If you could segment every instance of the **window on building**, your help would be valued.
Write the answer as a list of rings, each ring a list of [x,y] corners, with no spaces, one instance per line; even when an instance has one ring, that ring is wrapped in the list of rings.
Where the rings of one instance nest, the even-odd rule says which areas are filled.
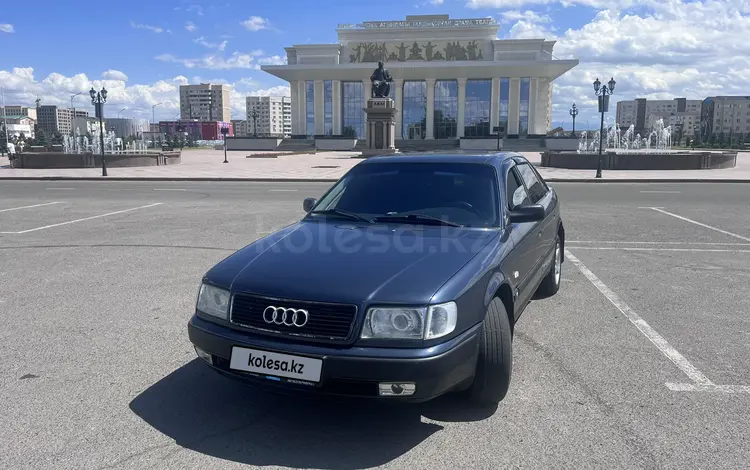
[[[306,92],[306,136],[311,137],[315,135],[315,114],[314,110],[315,98],[314,81],[309,80],[305,82]]]
[[[520,96],[519,119],[519,135],[523,136],[528,135],[529,113],[530,78],[521,78],[520,83]]]
[[[402,121],[402,139],[424,139],[426,136],[426,110],[427,106],[426,85],[426,81],[405,81],[403,88],[403,100],[402,104],[403,108]]]
[[[324,80],[324,135],[333,135],[333,120],[332,107],[333,109],[332,95],[333,91],[332,86],[332,80]]]
[[[509,88],[510,80],[507,78],[500,78],[499,109],[499,125],[503,134],[507,134],[508,130],[508,125],[509,93]]]
[[[438,80],[435,85],[434,96],[434,139],[451,139],[457,137],[458,88],[458,84],[456,80]]]
[[[487,136],[491,134],[490,123],[491,95],[491,86],[492,82],[489,78],[488,80],[467,80],[466,87],[466,93],[464,117],[464,135],[468,137]]]
[[[363,110],[365,106],[364,97],[364,84],[360,81],[355,82],[342,82],[342,134],[349,137],[356,137],[359,139],[365,139],[365,114]]]

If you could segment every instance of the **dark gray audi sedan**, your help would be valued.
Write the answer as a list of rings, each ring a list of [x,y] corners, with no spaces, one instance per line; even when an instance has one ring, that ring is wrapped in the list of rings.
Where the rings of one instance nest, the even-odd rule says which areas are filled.
[[[504,152],[491,155],[413,155],[370,158],[355,166],[318,200],[306,199],[303,204],[306,215],[298,222],[254,242],[215,265],[203,277],[194,314],[188,324],[189,337],[199,357],[221,374],[266,388],[389,400],[425,401],[449,392],[459,392],[475,404],[496,404],[506,396],[511,380],[513,327],[531,298],[551,297],[559,290],[565,238],[558,197],[528,161],[517,153]]]

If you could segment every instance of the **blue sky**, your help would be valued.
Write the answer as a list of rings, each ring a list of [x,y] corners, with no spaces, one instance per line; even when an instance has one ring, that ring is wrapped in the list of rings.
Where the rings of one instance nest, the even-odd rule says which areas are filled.
[[[358,0],[264,2],[257,0],[140,0],[94,3],[77,0],[38,0],[29,8],[5,8],[0,11],[0,83],[6,89],[6,102],[30,105],[38,94],[46,104],[63,104],[72,93],[105,82],[112,91],[112,105],[128,107],[133,117],[150,117],[150,105],[162,101],[156,118],[170,119],[177,108],[176,87],[185,82],[220,81],[234,85],[233,110],[238,116],[242,113],[242,97],[251,93],[284,94],[286,83],[257,69],[259,64],[284,62],[284,46],[308,43],[334,43],[336,24],[372,20],[399,20],[410,14],[449,14],[452,18],[492,17],[501,22],[500,38],[541,37],[558,40],[554,55],[562,58],[577,57],[580,65],[554,83],[553,125],[570,126],[567,110],[576,101],[584,118],[596,119],[595,103],[590,84],[595,78],[617,77],[619,91],[615,99],[688,97],[694,99],[720,94],[750,94],[750,65],[746,40],[750,35],[750,4],[746,2],[687,0],[624,0],[614,4],[600,0],[381,0],[376,4]]]

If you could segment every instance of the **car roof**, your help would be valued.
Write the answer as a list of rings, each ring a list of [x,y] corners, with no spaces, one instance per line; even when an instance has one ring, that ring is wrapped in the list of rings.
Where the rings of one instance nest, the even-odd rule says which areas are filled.
[[[381,155],[368,158],[360,164],[399,163],[461,163],[484,164],[500,164],[508,160],[517,158],[523,156],[515,152],[474,153],[465,153],[458,152],[454,153],[409,153],[390,155]]]

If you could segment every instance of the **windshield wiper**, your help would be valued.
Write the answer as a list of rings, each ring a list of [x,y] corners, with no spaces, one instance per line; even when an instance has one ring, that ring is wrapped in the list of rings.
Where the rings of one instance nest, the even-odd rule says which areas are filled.
[[[337,215],[349,218],[354,220],[358,220],[363,221],[368,223],[372,223],[372,220],[358,214],[341,209],[335,208],[311,212],[311,214],[330,215]]]
[[[439,225],[455,227],[463,227],[463,225],[435,217],[423,214],[405,214],[401,215],[395,214],[388,214],[390,215],[380,216],[373,219],[374,222],[398,222],[419,223],[427,225]]]

